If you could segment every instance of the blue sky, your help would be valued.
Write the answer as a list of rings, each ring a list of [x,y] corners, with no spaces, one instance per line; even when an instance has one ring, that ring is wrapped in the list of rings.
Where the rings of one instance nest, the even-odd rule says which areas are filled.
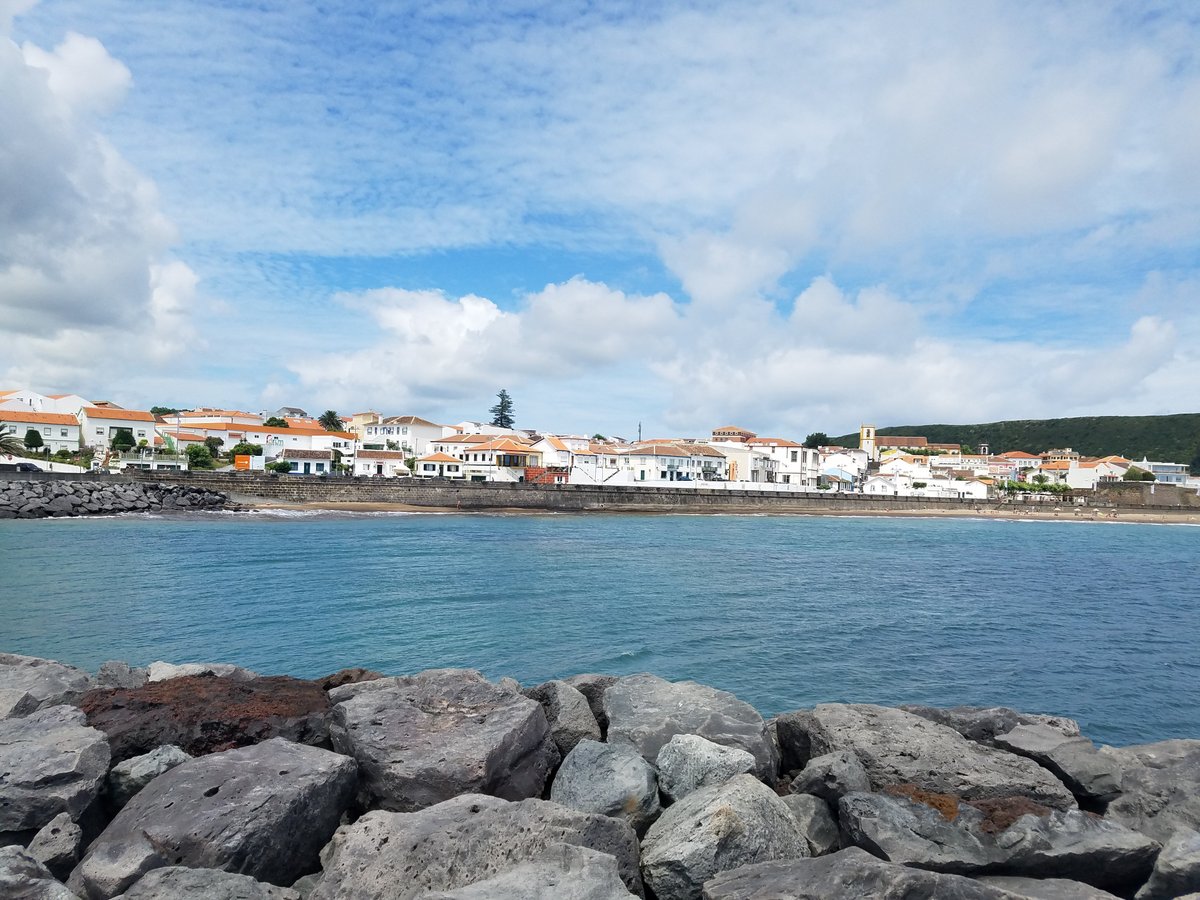
[[[371,3],[0,0],[0,115],[0,208],[0,324],[9,345],[0,369],[5,384],[110,396],[128,403],[369,409],[454,421],[484,416],[501,386],[517,398],[518,425],[560,431],[697,435],[727,423],[790,436],[881,423],[1195,411],[1200,359],[1200,17],[1189,4],[872,2],[843,9],[822,3]]]

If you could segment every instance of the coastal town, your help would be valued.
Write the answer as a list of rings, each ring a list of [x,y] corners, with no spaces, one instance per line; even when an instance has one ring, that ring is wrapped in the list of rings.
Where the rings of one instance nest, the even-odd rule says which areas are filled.
[[[890,497],[981,500],[1007,492],[1052,494],[1091,489],[1121,481],[1146,481],[1200,489],[1200,478],[1190,475],[1188,464],[1119,456],[1087,457],[1069,448],[1029,450],[932,442],[922,435],[883,435],[871,424],[861,425],[857,447],[836,446],[819,433],[803,439],[760,435],[736,426],[716,427],[709,436],[638,439],[515,428],[503,411],[490,422],[466,421],[443,425],[414,415],[385,415],[373,410],[344,415],[329,410],[316,418],[297,406],[257,412],[202,407],[186,410],[135,410],[73,394],[43,394],[27,389],[0,390],[0,436],[8,439],[8,452],[0,455],[0,466],[63,471],[189,470],[265,471],[304,477],[417,478],[514,483],[610,485],[807,492],[828,491]]]

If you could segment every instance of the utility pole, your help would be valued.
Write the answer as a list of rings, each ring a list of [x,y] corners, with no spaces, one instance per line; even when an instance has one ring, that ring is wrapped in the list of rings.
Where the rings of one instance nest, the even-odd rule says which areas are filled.
[[[642,424],[639,420],[638,427],[638,442],[641,443],[642,441]]]

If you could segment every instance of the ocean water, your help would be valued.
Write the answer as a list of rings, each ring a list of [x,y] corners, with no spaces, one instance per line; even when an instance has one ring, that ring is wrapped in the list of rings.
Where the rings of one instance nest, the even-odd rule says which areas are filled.
[[[107,659],[232,662],[266,673],[313,677],[355,664],[401,674],[433,667],[464,666],[530,683],[579,672],[653,672],[670,679],[694,679],[734,692],[768,715],[828,701],[998,705],[1073,716],[1095,740],[1118,745],[1200,734],[1200,527],[1100,523],[917,519],[723,516],[342,514],[265,513],[0,522],[0,650],[54,658],[93,670]]]

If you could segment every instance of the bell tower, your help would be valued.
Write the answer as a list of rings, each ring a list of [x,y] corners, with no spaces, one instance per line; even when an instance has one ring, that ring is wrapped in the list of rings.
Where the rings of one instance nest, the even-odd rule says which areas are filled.
[[[876,446],[876,429],[874,425],[863,424],[860,428],[860,448],[868,453],[868,457],[870,461],[878,461],[878,454]]]

